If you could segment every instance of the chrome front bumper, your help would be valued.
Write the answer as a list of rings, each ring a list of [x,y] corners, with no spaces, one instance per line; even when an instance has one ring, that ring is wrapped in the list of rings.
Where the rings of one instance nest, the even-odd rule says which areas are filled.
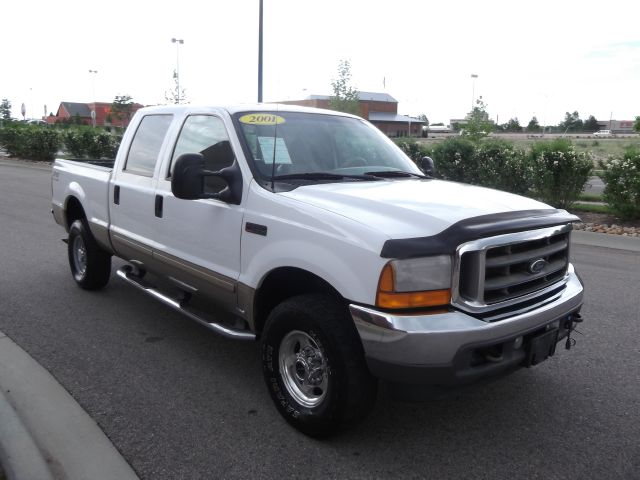
[[[472,378],[485,376],[483,372],[507,370],[520,364],[525,354],[516,347],[502,365],[496,364],[474,367],[468,364],[468,358],[474,350],[505,344],[509,344],[530,333],[558,327],[562,339],[565,321],[570,315],[579,311],[583,300],[583,286],[571,265],[564,290],[558,297],[547,303],[518,314],[491,323],[459,311],[418,315],[403,315],[383,312],[373,309],[351,304],[349,308],[362,342],[369,367],[374,375],[394,381],[406,380],[411,383],[449,383],[457,377]]]

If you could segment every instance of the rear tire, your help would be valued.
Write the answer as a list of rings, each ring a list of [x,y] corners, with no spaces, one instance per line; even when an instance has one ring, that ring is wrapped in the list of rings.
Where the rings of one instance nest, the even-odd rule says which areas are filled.
[[[263,373],[270,394],[278,411],[293,427],[312,437],[326,437],[363,419],[370,411],[374,403],[378,384],[367,369],[363,349],[352,321],[344,305],[330,296],[311,294],[291,298],[278,305],[269,315],[261,338]]]
[[[111,270],[111,255],[106,252],[99,246],[83,220],[75,220],[72,224],[69,230],[68,243],[68,256],[71,272],[77,284],[82,288],[88,290],[96,290],[104,287],[109,281]]]

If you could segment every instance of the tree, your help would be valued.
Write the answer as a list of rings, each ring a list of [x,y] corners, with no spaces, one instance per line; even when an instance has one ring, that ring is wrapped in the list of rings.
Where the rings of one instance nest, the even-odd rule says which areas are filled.
[[[132,111],[133,107],[133,103],[131,95],[116,95],[112,104],[109,115],[114,119],[122,122],[126,126],[127,126],[131,118]]]
[[[635,120],[634,126],[634,130],[638,132],[640,132],[640,116],[637,116]]]
[[[6,98],[3,98],[0,104],[0,119],[5,120],[11,120],[11,110],[12,106],[10,101]]]
[[[599,130],[601,128],[600,127],[596,118],[592,115],[583,123],[583,131],[585,132],[592,133]]]
[[[187,103],[185,89],[179,87],[178,77],[177,70],[174,70],[173,73],[174,87],[170,90],[165,92],[165,100],[172,104],[183,104]]]
[[[522,127],[519,123],[519,120],[516,118],[511,118],[507,123],[503,125],[503,130],[506,132],[513,132],[518,133],[522,132]]]
[[[338,78],[333,80],[331,84],[333,91],[333,95],[329,100],[329,108],[333,110],[359,115],[359,99],[357,90],[351,86],[351,66],[349,60],[340,60],[338,67]]]
[[[429,137],[428,136],[429,126],[429,122],[428,117],[424,114],[422,114],[417,117],[418,119],[419,120],[423,122],[423,125],[421,131],[421,136],[425,138]]]
[[[537,133],[541,131],[541,129],[540,125],[536,116],[533,116],[526,128],[526,131],[530,133]]]
[[[481,97],[476,101],[476,105],[473,109],[467,116],[465,124],[462,131],[462,135],[467,137],[475,141],[487,136],[494,130],[494,123],[489,118],[489,116],[486,110],[486,106]]]
[[[566,112],[565,116],[565,120],[558,125],[559,129],[564,132],[581,132],[583,129],[583,121],[579,117],[577,110],[572,113]]]

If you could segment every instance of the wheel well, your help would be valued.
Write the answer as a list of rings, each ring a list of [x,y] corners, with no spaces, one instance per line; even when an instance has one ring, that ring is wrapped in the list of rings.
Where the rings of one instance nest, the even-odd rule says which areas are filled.
[[[68,231],[70,227],[75,220],[87,218],[82,206],[80,202],[77,198],[72,196],[67,201],[65,212],[66,212],[66,226]]]
[[[254,321],[256,334],[260,335],[268,316],[272,309],[285,300],[298,295],[312,293],[325,293],[334,297],[343,302],[343,297],[327,282],[318,276],[302,269],[291,267],[283,267],[270,272],[257,290],[254,302]]]

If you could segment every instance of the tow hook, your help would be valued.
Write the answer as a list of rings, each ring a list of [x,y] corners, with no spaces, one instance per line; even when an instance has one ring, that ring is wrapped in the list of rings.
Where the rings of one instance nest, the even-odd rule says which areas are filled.
[[[571,338],[571,333],[574,331],[579,334],[582,333],[576,330],[576,324],[583,322],[583,319],[579,313],[575,313],[570,315],[569,315],[565,321],[564,327],[567,329],[567,336],[565,344],[565,349],[569,350],[577,344],[575,338]]]

